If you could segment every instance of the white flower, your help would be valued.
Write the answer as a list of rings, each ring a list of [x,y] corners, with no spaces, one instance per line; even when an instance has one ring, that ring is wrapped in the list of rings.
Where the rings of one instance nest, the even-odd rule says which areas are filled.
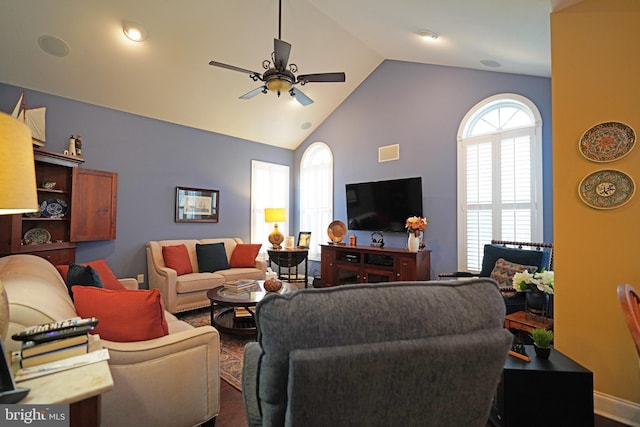
[[[518,291],[526,291],[530,289],[535,289],[550,294],[554,293],[554,271],[543,271],[538,273],[532,274],[527,271],[515,273],[513,277],[513,287]]]

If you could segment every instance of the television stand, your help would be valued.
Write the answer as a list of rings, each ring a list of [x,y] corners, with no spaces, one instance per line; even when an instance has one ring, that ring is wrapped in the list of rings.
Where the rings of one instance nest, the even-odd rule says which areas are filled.
[[[346,284],[365,283],[375,283],[397,281],[431,280],[430,264],[430,250],[423,250],[416,252],[410,252],[406,249],[394,248],[382,248],[367,246],[340,246],[327,244],[321,246],[321,287],[328,287]]]

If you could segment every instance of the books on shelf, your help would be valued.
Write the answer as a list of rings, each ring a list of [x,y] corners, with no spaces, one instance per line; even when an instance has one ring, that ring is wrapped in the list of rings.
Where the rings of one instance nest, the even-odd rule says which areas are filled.
[[[20,364],[21,368],[26,368],[51,362],[59,361],[71,357],[88,353],[88,342],[85,341],[84,343],[47,352],[33,356],[20,359]]]
[[[253,289],[256,285],[256,280],[250,280],[246,279],[244,280],[239,280],[229,281],[224,284],[224,288],[225,292],[234,293],[238,293],[247,292]]]
[[[24,341],[21,347],[21,358],[26,358],[49,352],[75,346],[88,342],[88,334],[80,335],[56,340],[42,343],[37,343],[33,341]]]

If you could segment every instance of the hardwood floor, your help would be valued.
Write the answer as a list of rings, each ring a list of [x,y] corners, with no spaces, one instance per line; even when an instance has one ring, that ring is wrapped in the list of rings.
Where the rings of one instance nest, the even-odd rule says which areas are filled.
[[[226,381],[221,381],[220,392],[220,402],[221,408],[215,424],[216,427],[247,427],[246,417],[245,416],[241,392],[231,386]],[[625,424],[619,423],[610,419],[595,415],[595,427],[629,427]],[[487,423],[486,427],[492,427],[491,423]]]

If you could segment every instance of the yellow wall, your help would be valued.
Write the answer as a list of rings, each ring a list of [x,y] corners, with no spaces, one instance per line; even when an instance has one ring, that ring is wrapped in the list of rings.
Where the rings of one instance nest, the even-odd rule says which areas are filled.
[[[617,298],[616,287],[622,283],[630,283],[640,290],[640,192],[627,204],[617,209],[599,210],[586,206],[578,196],[577,188],[582,178],[596,170],[608,168],[622,170],[640,184],[640,147],[636,147],[624,158],[608,163],[598,163],[587,160],[578,151],[578,141],[583,132],[595,124],[605,121],[622,121],[640,132],[640,0],[585,0],[579,4],[551,14],[553,142],[555,265],[557,292],[555,298],[556,348],[594,372],[594,389],[600,392],[640,404],[640,365]]]

